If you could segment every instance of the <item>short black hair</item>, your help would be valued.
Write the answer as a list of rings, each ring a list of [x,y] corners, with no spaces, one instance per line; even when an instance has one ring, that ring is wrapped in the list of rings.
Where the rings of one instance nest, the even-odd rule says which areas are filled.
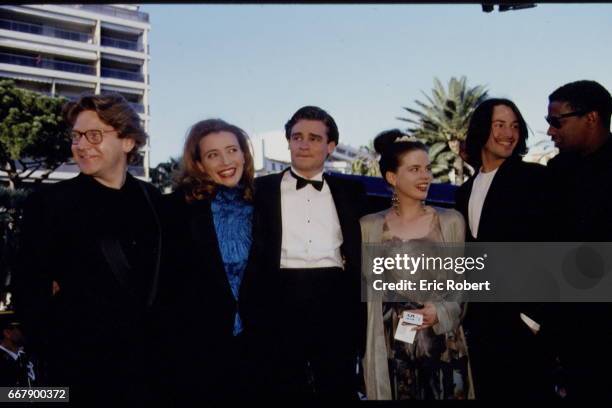
[[[556,102],[564,102],[569,104],[575,111],[584,111],[589,112],[594,111],[598,112],[603,126],[606,130],[610,130],[610,125],[612,110],[612,98],[609,92],[602,85],[595,81],[589,80],[580,80],[574,82],[568,83],[560,87],[549,95],[549,103]]]
[[[337,126],[332,116],[324,110],[315,106],[305,106],[297,110],[285,125],[285,132],[287,140],[289,140],[293,126],[300,120],[312,120],[321,121],[327,128],[328,143],[333,142],[337,145],[339,140],[339,134]]]
[[[519,125],[519,139],[515,148],[512,153],[511,157],[523,157],[527,152],[528,127],[525,121],[517,106],[511,100],[503,98],[491,98],[484,101],[475,109],[470,118],[465,143],[465,151],[467,155],[467,162],[477,170],[482,164],[481,152],[489,137],[491,132],[492,120],[493,113],[495,106],[503,105],[509,107],[514,113],[517,118]]]

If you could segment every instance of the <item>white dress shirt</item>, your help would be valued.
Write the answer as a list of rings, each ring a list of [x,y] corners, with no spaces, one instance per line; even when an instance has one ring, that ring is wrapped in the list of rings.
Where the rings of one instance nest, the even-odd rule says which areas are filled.
[[[328,185],[325,181],[321,191],[316,190],[313,186],[309,184],[299,190],[296,190],[297,181],[288,170],[283,176],[281,183],[282,239],[280,268],[304,268],[343,267],[342,255],[340,249],[343,239],[340,225],[334,201]],[[323,180],[323,173],[321,172],[310,179],[319,181]],[[303,177],[299,172],[292,168],[293,172],[299,176]]]
[[[481,171],[479,172],[474,180],[469,200],[468,209],[469,225],[474,238],[477,238],[478,231],[483,205],[485,199],[494,177],[499,167],[492,171],[485,173]]]

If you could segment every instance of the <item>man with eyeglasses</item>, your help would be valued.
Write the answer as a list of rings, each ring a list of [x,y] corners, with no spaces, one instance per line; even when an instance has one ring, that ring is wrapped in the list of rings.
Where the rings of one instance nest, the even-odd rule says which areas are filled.
[[[64,118],[72,126],[71,135],[73,157],[81,172],[74,178],[46,186],[29,197],[24,210],[23,238],[17,282],[16,304],[46,357],[49,371],[49,385],[70,387],[70,401],[141,401],[146,395],[145,391],[147,336],[147,321],[156,295],[161,239],[161,229],[157,212],[159,194],[153,186],[137,179],[128,172],[128,164],[137,160],[139,148],[145,144],[147,137],[138,115],[120,94],[110,93],[101,95],[87,95],[64,106]]]
[[[546,119],[550,126],[547,132],[561,152],[547,163],[553,180],[550,209],[557,221],[552,236],[561,241],[572,242],[612,242],[612,139],[610,135],[610,122],[612,110],[612,99],[610,93],[596,81],[582,80],[563,85],[549,96],[548,115]],[[557,340],[559,359],[566,376],[565,385],[568,399],[576,400],[593,399],[612,399],[612,394],[607,375],[602,374],[612,366],[612,360],[609,348],[612,343],[612,303],[563,303],[554,307],[555,331],[550,335]]]

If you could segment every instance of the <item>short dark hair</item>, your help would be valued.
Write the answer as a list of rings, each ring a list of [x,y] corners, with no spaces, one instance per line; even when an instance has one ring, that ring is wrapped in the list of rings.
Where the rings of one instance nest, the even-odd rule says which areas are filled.
[[[134,148],[128,153],[128,163],[136,163],[139,149],[146,144],[147,135],[142,126],[140,117],[125,98],[121,94],[113,92],[106,92],[98,95],[92,94],[84,94],[76,101],[71,101],[66,103],[63,108],[63,115],[66,122],[71,126],[73,126],[79,114],[85,111],[92,111],[96,113],[103,122],[117,130],[119,138],[129,138],[134,140],[135,144]]]
[[[407,153],[416,150],[420,150],[428,152],[427,146],[421,142],[416,140],[407,140],[411,138],[399,129],[392,129],[381,132],[374,138],[374,147],[376,152],[380,154],[379,163],[380,172],[384,180],[387,181],[385,176],[388,171],[395,173],[400,165],[402,157]],[[397,140],[405,137],[406,140]]]
[[[549,99],[549,103],[556,102],[567,102],[575,111],[584,111],[589,112],[594,111],[598,112],[603,127],[609,131],[612,111],[612,98],[609,92],[602,85],[595,81],[589,80],[580,80],[574,82],[568,83],[560,87],[550,94]]]
[[[519,139],[515,148],[512,153],[511,157],[523,157],[527,152],[528,127],[525,121],[517,106],[511,100],[503,98],[491,98],[484,101],[475,109],[470,118],[465,143],[465,151],[467,155],[467,162],[477,170],[482,164],[481,152],[491,133],[492,119],[494,108],[501,105],[506,106],[512,110],[517,118],[519,125]]]
[[[301,120],[312,120],[321,121],[327,128],[328,143],[335,142],[337,146],[339,139],[339,134],[337,126],[332,116],[324,110],[315,106],[304,106],[294,113],[294,114],[285,125],[285,130],[286,138],[289,140],[293,126]]]

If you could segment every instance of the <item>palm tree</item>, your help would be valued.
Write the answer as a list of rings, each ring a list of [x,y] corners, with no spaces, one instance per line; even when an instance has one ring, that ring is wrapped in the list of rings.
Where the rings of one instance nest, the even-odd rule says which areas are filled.
[[[441,182],[450,182],[450,174],[454,173],[455,184],[459,185],[463,183],[465,173],[472,174],[474,170],[466,164],[460,155],[460,145],[465,139],[470,117],[474,109],[487,98],[487,91],[485,87],[480,85],[468,89],[466,76],[459,79],[452,77],[448,84],[448,93],[444,88],[440,81],[435,77],[431,96],[423,93],[428,102],[414,101],[420,110],[404,107],[404,109],[414,117],[405,118],[399,117],[397,119],[417,125],[406,130],[428,146],[432,163],[432,171],[436,181]]]

